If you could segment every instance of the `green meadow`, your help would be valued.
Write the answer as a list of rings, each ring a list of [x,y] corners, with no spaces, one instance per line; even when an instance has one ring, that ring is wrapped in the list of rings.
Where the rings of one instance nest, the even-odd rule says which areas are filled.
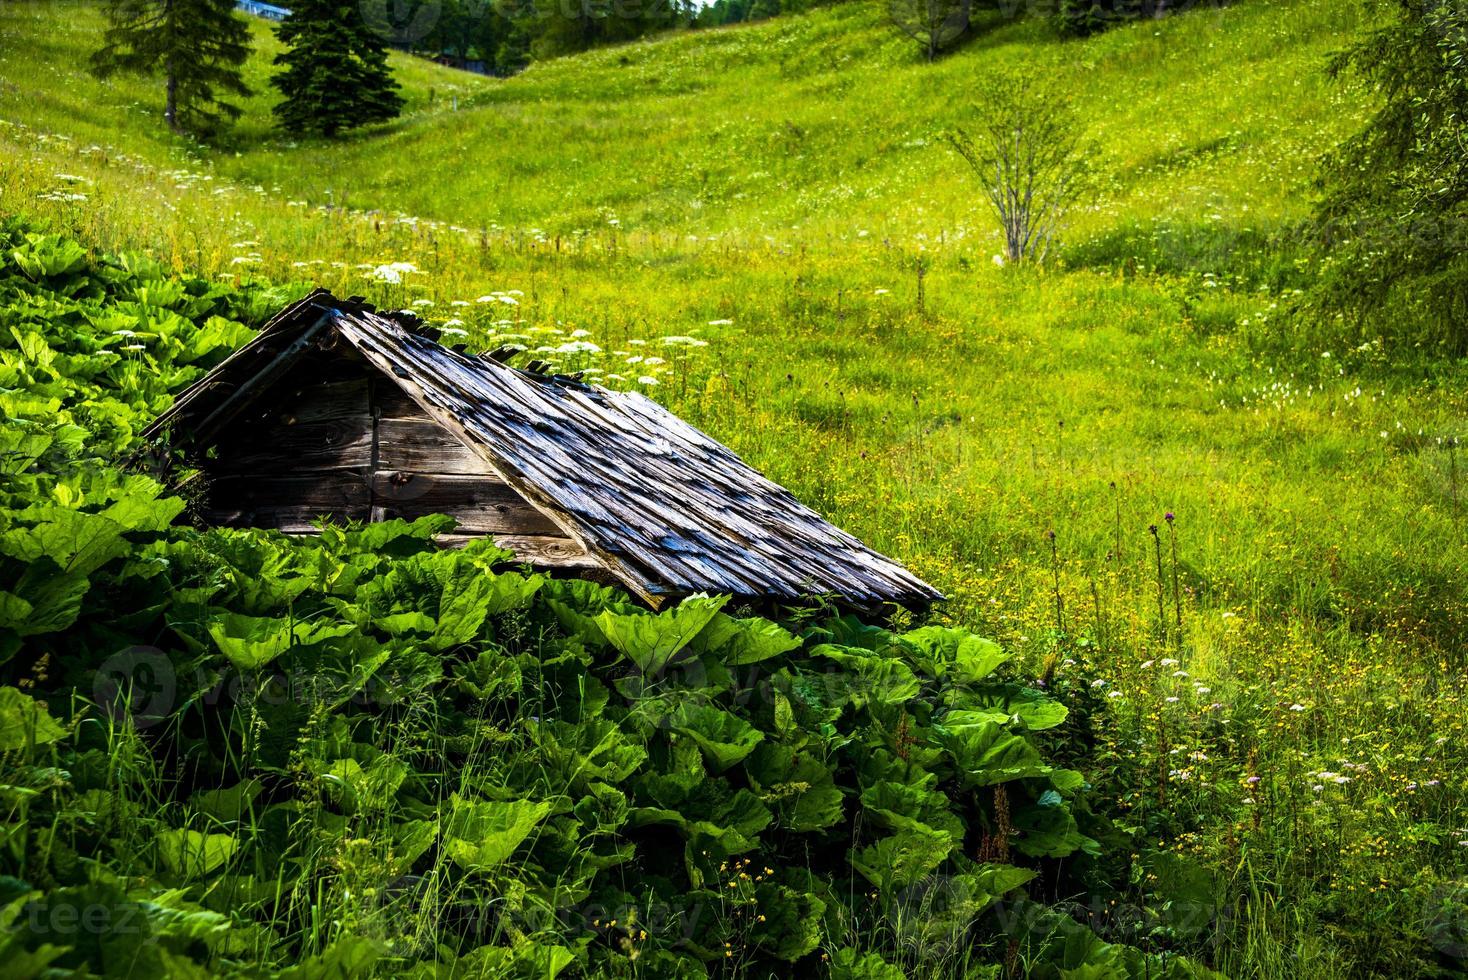
[[[537,64],[510,80],[483,78],[393,54],[409,109],[399,121],[333,143],[289,140],[272,127],[268,78],[276,41],[259,22],[242,120],[210,145],[172,135],[160,122],[158,84],[124,76],[102,84],[84,71],[103,19],[93,3],[0,3],[0,217],[21,215],[89,252],[146,254],[164,270],[286,300],[315,285],[410,309],[485,348],[510,339],[612,387],[639,388],[702,428],[836,523],[902,561],[949,596],[932,621],[989,637],[1013,654],[1011,676],[1044,687],[1085,724],[1051,751],[1086,777],[1085,828],[1102,846],[1085,873],[1110,888],[1100,905],[1064,876],[1043,876],[1028,887],[1110,941],[1181,954],[1231,977],[1440,976],[1468,969],[1468,589],[1464,516],[1468,367],[1314,318],[1302,300],[1317,270],[1301,229],[1315,196],[1319,154],[1362,126],[1373,94],[1326,76],[1325,62],[1371,22],[1351,0],[1245,0],[1064,41],[1044,18],[989,17],[959,49],[930,65],[886,26],[880,6],[852,2],[754,25],[678,33]],[[1067,222],[1057,257],[1042,268],[1009,268],[974,179],[940,135],[971,120],[975,80],[1004,69],[1031,72],[1071,95],[1087,128],[1096,196]]]

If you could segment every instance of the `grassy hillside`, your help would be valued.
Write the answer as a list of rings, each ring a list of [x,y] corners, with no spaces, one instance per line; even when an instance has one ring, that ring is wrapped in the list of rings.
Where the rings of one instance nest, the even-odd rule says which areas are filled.
[[[563,233],[600,226],[610,210],[628,229],[763,233],[797,229],[836,236],[988,233],[968,185],[932,139],[945,128],[963,122],[976,73],[1014,67],[1055,76],[1093,123],[1112,191],[1106,208],[1079,224],[1079,231],[1107,230],[1117,216],[1217,223],[1243,231],[1299,214],[1316,150],[1353,126],[1357,106],[1317,70],[1359,19],[1348,4],[1316,3],[1242,5],[1130,28],[1081,44],[1058,41],[1044,21],[995,21],[958,53],[932,66],[914,62],[910,46],[887,30],[879,10],[859,3],[757,26],[685,34],[543,63],[507,82],[444,70],[409,57],[394,60],[414,112],[389,130],[336,145],[301,147],[268,136],[268,56],[277,49],[265,26],[256,24],[261,50],[248,75],[258,94],[228,146],[240,153],[211,161],[220,175],[273,187],[314,204],[346,195],[349,203],[484,226],[495,222]],[[7,45],[5,115],[113,145],[157,164],[176,158],[178,143],[140,118],[157,105],[156,87],[134,81],[92,82],[76,67],[99,27],[90,5],[10,4],[3,26],[7,34],[44,41]],[[138,124],[116,133],[119,111]],[[455,94],[461,111],[445,119]]]
[[[100,23],[91,5],[50,3],[0,6],[0,211],[37,214],[99,246],[144,249],[175,269],[238,279],[309,282],[423,310],[482,341],[518,335],[621,386],[641,384],[840,523],[902,558],[954,597],[944,615],[1017,649],[1034,677],[1052,669],[1095,700],[1096,747],[1082,765],[1112,811],[1139,909],[1166,909],[1183,891],[1208,911],[1205,927],[1157,924],[1158,939],[1201,949],[1226,973],[1314,976],[1425,972],[1450,960],[1468,863],[1463,702],[1465,594],[1459,438],[1468,409],[1462,365],[1432,364],[1290,313],[1312,270],[1288,234],[1308,209],[1316,155],[1361,122],[1368,97],[1324,78],[1323,60],[1362,26],[1358,5],[1342,0],[1251,1],[1063,43],[1040,21],[996,22],[947,59],[927,66],[884,30],[880,10],[859,3],[748,27],[664,38],[543,64],[504,82],[397,59],[412,111],[397,123],[338,144],[290,143],[269,131],[267,96],[252,99],[241,127],[213,148],[177,140],[158,125],[156,86],[125,78],[102,86],[80,70]],[[1103,198],[1073,221],[1060,262],[1043,272],[997,268],[998,237],[962,167],[935,137],[968,117],[971,80],[1004,66],[1043,72],[1076,96],[1096,144]],[[265,78],[270,44],[264,31],[251,79]]]

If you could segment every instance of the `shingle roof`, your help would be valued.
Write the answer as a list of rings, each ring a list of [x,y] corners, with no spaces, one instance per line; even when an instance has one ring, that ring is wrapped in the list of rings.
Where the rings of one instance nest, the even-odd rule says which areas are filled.
[[[639,393],[612,391],[567,378],[520,371],[489,357],[453,351],[362,303],[342,302],[320,290],[281,312],[256,338],[189,391],[149,429],[151,434],[201,418],[199,399],[213,406],[241,391],[231,379],[255,366],[257,378],[269,374],[269,365],[289,356],[306,332],[329,326],[441,425],[457,436],[503,479],[602,562],[613,575],[646,599],[706,591],[786,601],[828,593],[857,603],[926,604],[942,595],[899,565],[833,525],[742,461],[734,452]]]

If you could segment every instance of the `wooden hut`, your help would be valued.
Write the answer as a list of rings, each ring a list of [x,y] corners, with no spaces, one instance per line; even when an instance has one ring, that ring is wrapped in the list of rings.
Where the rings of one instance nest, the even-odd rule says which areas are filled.
[[[836,528],[712,439],[639,393],[610,391],[569,378],[513,368],[503,362],[513,351],[473,354],[446,347],[411,313],[378,313],[371,306],[318,291],[277,314],[252,340],[179,397],[145,434],[179,451],[201,473],[205,520],[220,525],[312,533],[318,520],[373,521],[444,513],[458,520],[457,536],[489,536],[531,565],[612,579],[655,608],[670,598],[703,591],[785,603],[825,594],[860,606],[927,604],[941,595],[897,563]]]

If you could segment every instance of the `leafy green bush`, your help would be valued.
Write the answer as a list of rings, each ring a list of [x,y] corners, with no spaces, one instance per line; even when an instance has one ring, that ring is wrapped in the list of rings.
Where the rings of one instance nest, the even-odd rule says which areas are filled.
[[[446,517],[323,530],[312,538],[174,526],[184,504],[151,479],[107,462],[134,447],[135,429],[248,331],[239,319],[252,300],[203,283],[173,280],[129,259],[90,260],[70,243],[9,226],[0,297],[15,324],[4,350],[4,465],[0,475],[0,770],[0,954],[10,976],[61,970],[108,975],[465,976],[829,974],[834,977],[993,976],[1021,961],[1032,975],[1192,976],[1204,972],[1184,961],[1105,944],[1083,925],[1027,896],[1036,874],[1099,851],[1075,817],[1085,777],[1049,761],[1068,709],[1002,670],[1008,657],[995,643],[952,628],[888,629],[828,613],[795,625],[730,614],[725,598],[696,596],[655,615],[612,588],[518,570],[490,543],[444,552],[432,540],[453,525]]]

